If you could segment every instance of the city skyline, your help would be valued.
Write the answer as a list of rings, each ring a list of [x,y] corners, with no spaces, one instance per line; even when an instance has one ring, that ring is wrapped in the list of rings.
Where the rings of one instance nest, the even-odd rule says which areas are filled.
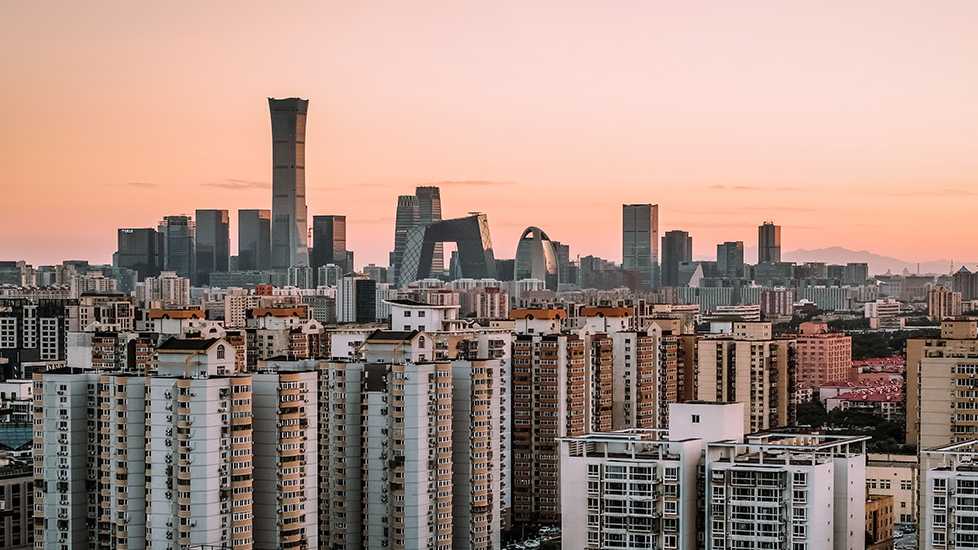
[[[162,217],[206,209],[270,208],[271,146],[266,97],[309,97],[308,215],[346,215],[358,264],[386,264],[392,241],[396,197],[424,184],[440,186],[446,219],[477,210],[488,213],[499,257],[513,258],[521,230],[532,224],[570,246],[573,256],[590,254],[621,261],[621,203],[659,203],[661,231],[682,229],[695,236],[694,258],[711,257],[717,243],[742,239],[749,251],[758,222],[769,218],[785,229],[784,251],[839,246],[917,261],[949,259],[971,262],[977,229],[970,223],[978,161],[970,96],[978,81],[968,64],[978,44],[966,25],[978,8],[969,3],[949,3],[942,11],[904,5],[762,9],[774,4],[753,1],[738,9],[659,5],[620,7],[564,5],[558,13],[540,6],[453,6],[429,17],[398,6],[379,10],[328,4],[297,24],[329,39],[259,32],[261,24],[285,16],[243,3],[239,18],[212,36],[205,32],[223,11],[206,5],[190,18],[178,8],[158,13],[153,7],[65,6],[53,19],[33,5],[5,5],[9,20],[20,21],[0,41],[10,50],[32,52],[4,63],[19,85],[0,92],[11,109],[1,148],[10,156],[2,191],[14,208],[0,224],[0,248],[5,258],[23,258],[37,265],[78,257],[108,263],[119,227],[153,227]],[[237,250],[237,218],[231,217],[232,250]],[[537,29],[558,45],[542,46]],[[161,33],[174,37],[172,45],[153,39]],[[366,36],[389,36],[376,46]],[[295,49],[293,60],[275,54]]]

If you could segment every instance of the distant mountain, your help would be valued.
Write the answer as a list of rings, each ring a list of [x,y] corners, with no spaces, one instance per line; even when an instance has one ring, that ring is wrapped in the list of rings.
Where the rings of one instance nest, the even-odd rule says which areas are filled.
[[[882,274],[888,271],[896,274],[901,273],[905,269],[913,273],[930,274],[945,274],[958,269],[963,265],[968,266],[973,271],[978,262],[955,260],[953,267],[950,260],[946,259],[918,262],[907,261],[877,254],[867,251],[856,251],[841,247],[830,247],[810,250],[797,250],[783,253],[782,257],[783,261],[790,261],[799,263],[810,262],[822,262],[830,264],[843,264],[853,262],[861,262],[868,263],[870,274]]]

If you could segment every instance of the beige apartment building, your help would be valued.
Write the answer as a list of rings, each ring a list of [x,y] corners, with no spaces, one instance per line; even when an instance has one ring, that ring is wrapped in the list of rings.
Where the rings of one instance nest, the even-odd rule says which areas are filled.
[[[771,322],[739,322],[734,324],[731,335],[701,338],[698,343],[697,400],[713,402],[744,402],[744,429],[748,434],[791,424],[794,416],[793,392],[795,387],[796,343],[793,339],[773,339]]]
[[[941,327],[941,337],[934,339],[911,339],[907,340],[906,443],[925,449],[978,438],[978,321],[969,319],[943,320]]]

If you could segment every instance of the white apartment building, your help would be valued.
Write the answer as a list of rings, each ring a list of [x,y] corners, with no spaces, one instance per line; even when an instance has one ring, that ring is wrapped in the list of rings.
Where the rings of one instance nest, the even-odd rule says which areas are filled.
[[[787,550],[814,549],[858,550],[864,547],[865,466],[864,437],[841,437],[788,434],[743,435],[743,403],[724,404],[695,402],[671,405],[669,431],[633,429],[561,439],[562,549],[585,550],[610,548],[680,550],[783,549]]]
[[[935,448],[921,452],[919,518],[919,547],[936,550],[978,549],[978,439]]]

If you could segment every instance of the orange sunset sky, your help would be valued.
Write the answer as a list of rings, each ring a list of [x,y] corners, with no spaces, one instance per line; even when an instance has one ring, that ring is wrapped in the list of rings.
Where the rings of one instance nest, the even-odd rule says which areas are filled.
[[[25,259],[37,265],[78,257],[108,263],[115,246],[115,228],[155,226],[161,216],[208,208],[271,208],[270,132],[266,96],[310,98],[307,175],[309,214],[347,214],[350,246],[361,263],[388,263],[396,195],[439,181],[445,217],[476,210],[488,212],[497,257],[512,257],[521,229],[536,224],[580,253],[620,260],[620,203],[658,202],[661,228],[691,231],[697,256],[712,256],[716,242],[739,239],[754,247],[757,223],[770,218],[784,226],[784,250],[840,245],[915,260],[978,257],[978,1],[608,1],[38,2],[10,0],[0,3],[0,110],[0,259]]]

